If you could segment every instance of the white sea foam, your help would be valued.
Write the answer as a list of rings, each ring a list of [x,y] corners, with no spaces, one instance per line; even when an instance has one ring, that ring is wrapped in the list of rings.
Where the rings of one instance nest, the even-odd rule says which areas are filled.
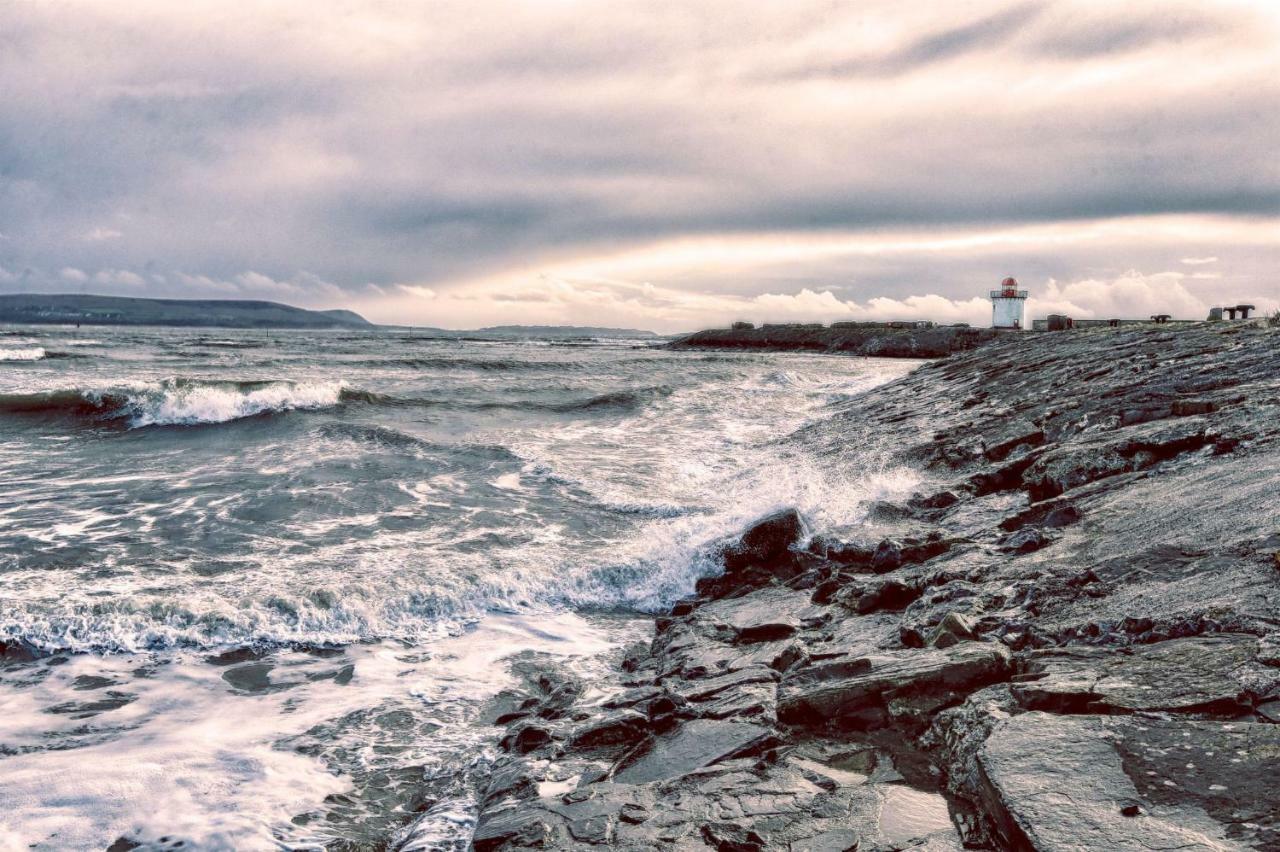
[[[143,390],[128,395],[128,406],[133,413],[131,424],[136,427],[152,425],[187,425],[220,423],[270,412],[282,412],[294,409],[314,409],[337,405],[345,383],[339,381],[294,383],[280,382],[247,389],[224,385],[199,383],[181,384],[169,382],[148,385]]]
[[[394,643],[352,647],[341,660],[318,658],[298,652],[279,652],[270,659],[269,689],[251,692],[235,688],[222,676],[230,670],[193,657],[76,656],[20,689],[5,689],[0,717],[0,742],[24,752],[4,758],[5,807],[0,814],[0,842],[21,841],[20,849],[100,849],[122,835],[136,843],[156,843],[165,836],[193,850],[278,850],[284,848],[320,848],[326,838],[309,828],[290,826],[291,817],[320,806],[325,797],[351,789],[351,780],[321,760],[286,745],[317,727],[360,723],[360,712],[423,714],[438,725],[429,738],[405,733],[394,760],[440,773],[460,759],[481,753],[491,732],[469,724],[479,704],[512,681],[502,660],[522,650],[584,660],[631,636],[564,614],[536,621],[497,615],[463,637],[437,644],[430,655],[410,653]],[[467,838],[474,821],[474,802],[464,796],[433,812],[409,834],[410,848],[425,849],[428,837]],[[113,681],[132,700],[86,717],[66,712],[67,705],[99,701],[105,692],[85,689],[86,678]],[[330,672],[349,663],[354,667],[349,680],[336,682]],[[141,665],[151,672],[143,678],[134,675]],[[50,741],[63,747],[47,751]]]
[[[0,348],[0,361],[34,361],[43,359],[46,355],[45,348],[36,346],[38,347],[8,348]]]

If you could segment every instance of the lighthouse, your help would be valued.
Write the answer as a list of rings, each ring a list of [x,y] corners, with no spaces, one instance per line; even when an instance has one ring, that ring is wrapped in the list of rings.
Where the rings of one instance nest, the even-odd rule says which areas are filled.
[[[994,328],[1017,329],[1025,329],[1025,305],[1029,291],[1018,289],[1018,283],[1013,277],[1007,277],[1001,283],[1000,289],[989,291],[993,307],[993,320],[992,324]]]

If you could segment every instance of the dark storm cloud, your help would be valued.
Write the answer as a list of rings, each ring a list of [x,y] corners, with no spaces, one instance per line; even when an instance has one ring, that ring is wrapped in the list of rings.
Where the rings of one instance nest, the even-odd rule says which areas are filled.
[[[1278,104],[1275,15],[1236,5],[1131,4],[1110,11],[1092,4],[989,3],[979,7],[752,3],[733,10],[657,0],[644,4],[418,4],[373,1],[332,10],[296,1],[245,13],[214,4],[81,0],[64,7],[16,3],[0,12],[0,245],[0,288],[101,287],[170,294],[281,293],[313,303],[412,281],[428,294],[499,272],[698,235],[772,233],[804,235],[900,227],[953,229],[1166,214],[1276,215],[1280,210],[1280,169],[1274,155]],[[736,286],[796,290],[857,273],[816,263],[761,272]],[[921,267],[903,263],[901,274],[863,260],[885,288],[904,288]],[[688,271],[689,286],[719,287],[717,276]]]

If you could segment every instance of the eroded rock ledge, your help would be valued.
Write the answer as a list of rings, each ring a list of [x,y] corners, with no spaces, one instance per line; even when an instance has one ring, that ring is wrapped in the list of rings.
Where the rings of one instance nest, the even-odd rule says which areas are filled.
[[[897,443],[899,459],[927,472],[929,487],[903,503],[870,506],[866,525],[836,538],[813,536],[793,509],[763,519],[722,550],[724,570],[656,621],[653,642],[626,650],[615,683],[585,685],[548,670],[501,699],[502,753],[486,790],[473,846],[478,850],[551,849],[825,850],[956,849],[1280,849],[1280,389],[1280,330],[1236,327],[1009,337],[931,365],[848,405],[847,410],[798,437],[820,450],[874,431]]]

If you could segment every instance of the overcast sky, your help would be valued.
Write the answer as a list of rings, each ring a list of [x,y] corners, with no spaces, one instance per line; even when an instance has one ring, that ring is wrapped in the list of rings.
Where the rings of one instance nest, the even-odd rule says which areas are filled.
[[[352,307],[375,321],[456,327],[515,322],[615,325],[673,331],[729,321],[922,317],[987,324],[986,291],[1010,274],[1033,292],[1032,314],[1062,311],[1081,317],[1165,313],[1199,319],[1213,303],[1280,306],[1280,2],[1267,2],[755,2],[372,2],[145,0],[10,0],[0,4],[0,292],[60,291],[162,296],[268,298],[311,307]]]

